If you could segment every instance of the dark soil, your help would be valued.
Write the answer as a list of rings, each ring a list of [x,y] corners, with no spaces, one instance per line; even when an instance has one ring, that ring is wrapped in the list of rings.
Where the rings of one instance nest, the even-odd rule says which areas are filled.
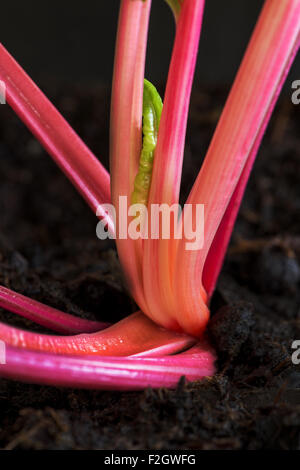
[[[218,374],[212,379],[186,385],[182,379],[176,390],[148,390],[137,393],[125,393],[60,389],[0,380],[0,448],[9,449],[300,449],[300,368],[292,364],[292,342],[300,338],[300,194],[299,189],[300,163],[299,107],[293,106],[288,98],[281,98],[259,154],[239,217],[225,264],[212,304],[211,337],[218,351]],[[100,242],[95,236],[96,220],[74,189],[7,106],[0,106],[0,283],[45,303],[77,315],[114,321],[134,310],[134,305],[125,292],[114,246],[111,242]],[[48,92],[59,108],[97,155],[108,155],[108,132],[109,94],[101,89],[82,92],[74,89],[66,93],[49,88]],[[218,118],[225,96],[222,91],[194,93],[187,141],[183,197],[192,183]],[[42,329],[1,309],[0,319],[20,327]]]

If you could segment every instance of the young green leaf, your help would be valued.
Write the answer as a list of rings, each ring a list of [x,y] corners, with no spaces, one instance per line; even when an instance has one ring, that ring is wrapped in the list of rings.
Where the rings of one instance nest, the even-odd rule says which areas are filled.
[[[143,142],[138,172],[134,182],[134,189],[131,200],[132,204],[142,204],[147,205],[152,173],[155,147],[156,147],[158,131],[163,103],[156,89],[146,78],[144,81],[143,104]]]

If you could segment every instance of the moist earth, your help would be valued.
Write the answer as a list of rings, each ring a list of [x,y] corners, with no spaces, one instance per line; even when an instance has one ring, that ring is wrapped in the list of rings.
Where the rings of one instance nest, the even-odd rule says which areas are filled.
[[[299,166],[300,158],[299,107],[293,105],[288,96],[280,99],[255,164],[211,307],[212,315],[208,333],[218,353],[217,374],[212,378],[189,384],[182,377],[176,390],[161,389],[138,392],[109,392],[66,389],[26,384],[0,379],[0,448],[8,449],[300,449],[300,367],[292,363],[292,342],[300,339],[300,217]],[[57,308],[83,317],[114,322],[135,310],[126,290],[113,241],[100,241],[95,237],[97,220],[67,180],[8,106],[0,106],[0,284]],[[47,93],[93,151],[108,165],[109,91],[103,88],[79,89],[47,85]],[[181,198],[183,203],[197,173],[221,111],[228,90],[212,89],[193,92],[186,145],[184,172]],[[0,308],[0,319],[12,325],[41,332],[46,330]]]

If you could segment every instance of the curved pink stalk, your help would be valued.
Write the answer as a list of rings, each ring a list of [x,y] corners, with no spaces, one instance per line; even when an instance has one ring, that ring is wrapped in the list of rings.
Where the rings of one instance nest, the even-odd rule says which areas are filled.
[[[218,125],[203,165],[187,202],[194,206],[198,203],[205,205],[204,230],[205,237],[204,249],[197,252],[185,250],[183,245],[187,240],[180,241],[177,256],[175,287],[180,315],[178,319],[183,330],[195,335],[203,332],[203,318],[207,313],[200,308],[204,303],[200,283],[206,258],[224,214],[239,181],[244,167],[270,114],[270,110],[282,84],[282,78],[290,64],[299,40],[300,18],[300,0],[267,0],[261,14]],[[236,198],[235,203],[241,202]]]
[[[96,214],[97,208],[99,217],[104,219],[110,232],[114,234],[114,223],[105,210],[101,210],[101,204],[110,202],[110,175],[47,98],[0,43],[0,79],[5,83],[7,101],[21,119],[36,137],[73,184]]]
[[[174,204],[178,204],[184,151],[185,138],[190,96],[197,54],[203,14],[204,0],[183,1],[177,22],[175,42],[170,66],[155,155],[148,206],[150,208],[155,204],[166,204],[170,207]],[[173,282],[174,270],[172,264],[175,250],[174,233],[171,233],[171,240],[161,239],[149,239],[144,241],[143,248],[143,274],[145,295],[151,318],[166,327],[174,329],[178,328],[178,321],[174,316],[177,309],[175,296],[173,294]],[[176,210],[174,218],[177,223],[178,214]]]
[[[128,239],[126,221],[124,234],[119,233],[120,225],[116,227],[118,251],[134,297],[146,314],[162,325],[187,332],[195,336],[202,334],[209,317],[208,303],[214,287],[250,171],[261,139],[282,85],[299,43],[300,17],[300,0],[267,0],[261,14],[203,165],[187,202],[195,208],[197,204],[205,204],[204,249],[196,251],[187,251],[185,237],[179,242],[171,232],[171,240],[146,240],[144,244]],[[0,366],[0,376],[48,384],[110,389],[139,389],[148,386],[175,386],[182,374],[190,381],[214,373],[214,354],[204,343],[191,347],[196,341],[192,337],[164,330],[139,312],[104,330],[67,337],[26,332],[0,323],[0,339],[6,343],[6,364]],[[119,196],[126,196],[125,212],[129,205],[140,154],[144,66],[150,2],[123,0],[120,13],[112,101],[111,134],[112,201],[120,217]],[[188,106],[202,17],[203,0],[170,1],[172,6],[178,7],[175,12],[178,23],[154,163],[148,207],[163,203],[170,207],[178,202]],[[104,174],[93,175],[93,163],[85,163],[86,148],[78,145],[78,138],[52,106],[1,46],[0,53],[0,71],[8,88],[8,99],[28,126],[41,140],[95,210],[101,197],[94,184]],[[74,318],[20,296],[13,300],[11,291],[0,290],[0,304],[26,317],[57,328],[75,327]],[[66,126],[67,137],[61,135],[60,126]],[[165,357],[187,348],[191,349],[175,356]],[[194,213],[184,223],[192,225]]]
[[[163,387],[175,388],[181,376],[185,376],[187,381],[193,381],[215,374],[215,355],[206,344],[199,344],[188,353],[182,353],[176,356],[150,358],[130,357],[123,358],[115,357],[100,358],[90,357],[75,357],[55,355],[22,350],[8,346],[6,350],[6,364],[0,365],[0,377],[47,385],[110,390],[139,390],[150,386],[154,388]]]
[[[235,222],[243,197],[246,187],[260,144],[276,103],[282,87],[285,81],[291,65],[299,48],[299,42],[298,40],[290,56],[290,60],[283,72],[279,85],[268,110],[266,114],[260,130],[255,141],[244,168],[238,183],[231,198],[208,253],[203,270],[203,285],[210,299],[212,296],[223,262]]]
[[[84,319],[65,313],[22,295],[0,285],[0,307],[24,317],[36,323],[59,333],[66,334],[70,334],[89,333],[98,331],[108,327],[108,323],[92,321]]]
[[[110,164],[112,179],[111,184],[112,200],[118,219],[120,215],[124,217],[124,213],[119,204],[119,196],[126,196],[125,211],[128,211],[134,184],[134,179],[137,173],[141,149],[142,125],[143,85],[148,26],[151,4],[150,0],[145,2],[128,0],[122,0],[119,18],[112,91],[111,116],[111,129]],[[139,254],[139,241],[131,240],[127,235],[127,224],[125,223],[125,233],[123,237],[119,232],[120,226],[117,221],[116,228],[118,253],[131,293],[141,309],[146,313],[147,309],[142,284],[142,269]]]
[[[0,323],[0,340],[11,346],[38,351],[69,355],[123,356],[131,355],[141,353],[145,351],[152,351],[148,354],[158,355],[163,354],[167,351],[173,353],[186,348],[194,344],[195,339],[182,334],[178,334],[164,329],[158,326],[140,312],[138,312],[129,316],[117,323],[99,332],[87,334],[82,334],[74,336],[58,336],[34,333],[19,329]]]

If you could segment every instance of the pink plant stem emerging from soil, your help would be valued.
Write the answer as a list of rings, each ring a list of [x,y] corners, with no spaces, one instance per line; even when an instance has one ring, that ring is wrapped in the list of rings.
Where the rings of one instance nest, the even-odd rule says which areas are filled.
[[[147,387],[175,386],[183,374],[190,381],[214,374],[215,354],[203,339],[196,343],[196,339],[202,336],[209,317],[208,307],[247,181],[262,137],[281,88],[299,45],[300,15],[300,0],[267,0],[260,16],[202,167],[187,201],[194,208],[199,204],[204,205],[204,248],[193,251],[186,250],[187,237],[177,240],[174,233],[170,240],[136,240],[117,238],[117,248],[131,294],[143,311],[131,315],[112,326],[80,320],[0,287],[0,306],[41,324],[70,334],[76,330],[82,334],[67,336],[44,335],[21,330],[0,323],[0,338],[6,344],[6,364],[0,365],[0,376],[54,385],[123,390],[136,390]],[[126,196],[130,202],[134,179],[137,173],[141,148],[144,67],[151,1],[122,0],[119,21],[112,95],[111,138],[112,201],[118,213],[119,196]],[[117,228],[100,204],[110,202],[109,175],[70,127],[4,48],[0,45],[0,78],[6,83],[8,102],[37,137],[94,210],[105,220],[111,233]],[[148,204],[171,204],[178,203],[188,107],[201,25],[204,0],[184,0],[174,4],[177,28],[155,157]],[[183,331],[175,334],[171,329]]]
[[[92,209],[95,214],[98,208],[99,217],[105,220],[109,230],[114,233],[113,221],[109,218],[106,212],[101,212],[101,204],[110,202],[110,177],[106,170],[55,108],[47,98],[0,43],[0,79],[5,83],[7,102],[36,137],[77,189]]]
[[[180,240],[177,253],[176,274],[174,286],[178,303],[178,311],[183,313],[180,317],[181,328],[190,334],[196,335],[197,328],[201,330],[201,309],[202,294],[199,288],[199,281],[203,279],[203,271],[210,248],[213,243],[219,226],[239,182],[242,178],[241,186],[237,191],[229,211],[234,211],[225,217],[231,231],[237,204],[241,203],[241,196],[260,140],[285,77],[299,44],[300,14],[300,0],[267,0],[262,11],[225,107],[201,169],[187,201],[188,205],[204,204],[205,209],[204,222],[204,249],[195,252],[183,250],[186,239]],[[218,271],[221,266],[217,263],[207,268],[205,282],[211,294],[215,281],[214,270]],[[216,255],[223,260],[229,230],[216,250]],[[210,261],[214,261],[214,252],[211,252]],[[249,158],[249,167],[246,166]]]
[[[196,342],[195,338],[163,329],[139,312],[130,316],[110,327],[105,324],[80,320],[17,294],[3,287],[0,291],[0,306],[59,332],[70,333],[81,332],[75,336],[57,336],[34,333],[0,324],[0,337],[6,346],[6,363],[0,369],[0,375],[17,379],[50,384],[115,389],[137,389],[149,386],[175,386],[181,376],[186,375],[188,380],[198,379],[214,373],[215,354],[205,345],[199,345],[189,354],[181,351],[191,348]],[[8,102],[37,137],[82,194],[93,209],[99,211],[99,204],[111,201],[108,188],[109,176],[60,115],[9,54],[0,46],[0,74],[7,85]],[[141,126],[144,67],[148,24],[151,2],[144,4],[123,0],[120,15],[113,98],[112,130],[117,130],[111,141],[120,152],[117,142],[120,138],[122,150],[128,134],[133,138],[129,141],[128,156],[133,165],[133,172],[128,172],[129,180],[123,177],[130,165],[125,161],[124,174],[119,167],[113,173],[120,176],[118,190],[125,181],[125,195],[130,196],[132,183],[137,168],[141,144]],[[106,213],[99,215],[104,218],[110,231],[114,232],[115,228]],[[127,249],[125,264],[133,260]],[[136,247],[132,244],[132,255],[137,255]],[[127,104],[132,118],[128,120]],[[115,111],[120,110],[125,109],[123,114]],[[143,293],[139,299],[143,304]],[[120,98],[125,100],[121,106]],[[106,356],[99,361],[99,356]]]
[[[186,335],[175,333],[158,326],[140,312],[136,312],[113,325],[101,331],[94,333],[71,336],[59,336],[29,332],[0,323],[0,339],[8,345],[31,350],[61,354],[72,355],[123,356],[141,353],[148,351],[150,355],[159,355],[167,353],[172,354],[187,348],[195,343],[195,339]]]
[[[148,207],[154,204],[166,204],[170,207],[179,202],[179,197],[189,103],[194,74],[201,28],[204,4],[204,0],[191,0],[183,3],[176,23],[176,34],[169,71],[155,154]],[[144,240],[143,249],[143,281],[146,298],[152,319],[167,328],[180,329],[176,313],[177,309],[176,300],[172,290],[174,272],[172,264],[176,248],[172,233],[171,241],[161,238]],[[178,214],[173,217],[177,220]]]

